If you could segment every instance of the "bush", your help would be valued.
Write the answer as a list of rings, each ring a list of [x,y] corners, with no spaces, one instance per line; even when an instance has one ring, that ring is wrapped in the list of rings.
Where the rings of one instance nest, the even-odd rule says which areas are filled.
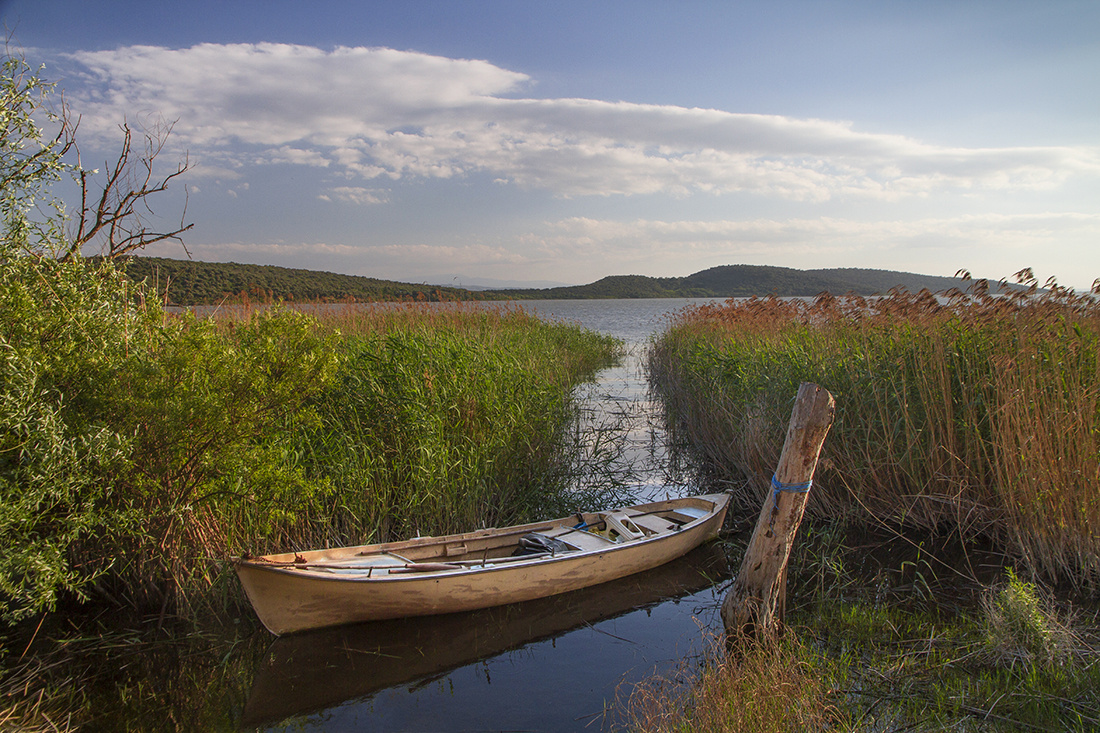
[[[290,313],[261,316],[226,333],[192,319],[166,320],[162,312],[108,262],[95,265],[82,259],[65,240],[63,208],[50,194],[50,185],[75,170],[62,161],[73,140],[66,120],[48,112],[49,88],[18,58],[7,56],[0,74],[0,492],[0,619],[11,622],[53,607],[67,593],[83,599],[93,590],[121,603],[143,606],[151,600],[166,602],[194,571],[193,556],[218,548],[211,527],[220,516],[212,497],[248,495],[237,489],[247,475],[253,512],[275,514],[283,494],[304,483],[295,481],[275,436],[309,416],[305,403],[328,386],[337,365],[330,338],[316,334],[305,316]],[[34,119],[41,115],[59,128],[56,138],[44,139]]]

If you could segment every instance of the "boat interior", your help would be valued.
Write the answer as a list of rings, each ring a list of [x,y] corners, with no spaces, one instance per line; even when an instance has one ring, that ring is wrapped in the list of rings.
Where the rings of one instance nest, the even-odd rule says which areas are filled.
[[[500,566],[561,555],[611,549],[619,545],[679,531],[685,525],[707,515],[709,511],[701,506],[677,504],[673,508],[662,503],[618,510],[581,513],[568,518],[504,529],[489,529],[443,537],[426,537],[384,544],[268,556],[251,559],[256,563],[298,572],[345,576],[351,579],[375,578],[412,573],[450,572]]]

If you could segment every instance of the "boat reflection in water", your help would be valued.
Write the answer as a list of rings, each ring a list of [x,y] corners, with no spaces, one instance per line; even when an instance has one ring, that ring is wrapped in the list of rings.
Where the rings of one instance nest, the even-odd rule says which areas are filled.
[[[716,545],[707,545],[658,568],[597,586],[532,601],[471,612],[366,623],[278,638],[273,642],[255,676],[241,722],[243,727],[256,727],[323,710],[400,685],[419,684],[463,666],[600,621],[707,588],[729,575],[724,556]]]

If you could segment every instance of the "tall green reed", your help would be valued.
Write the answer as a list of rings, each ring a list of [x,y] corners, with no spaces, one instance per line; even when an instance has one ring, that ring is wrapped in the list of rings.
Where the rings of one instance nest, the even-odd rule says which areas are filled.
[[[335,334],[339,365],[333,383],[311,402],[312,419],[301,423],[291,434],[274,437],[285,455],[284,469],[297,471],[301,489],[293,496],[282,495],[275,511],[261,511],[253,501],[236,503],[224,529],[228,548],[258,552],[381,541],[505,525],[565,513],[621,498],[618,485],[578,479],[577,464],[586,460],[570,432],[576,420],[573,387],[618,357],[619,342],[567,324],[548,324],[513,308],[405,304],[398,306],[349,306],[317,312],[316,330]]]

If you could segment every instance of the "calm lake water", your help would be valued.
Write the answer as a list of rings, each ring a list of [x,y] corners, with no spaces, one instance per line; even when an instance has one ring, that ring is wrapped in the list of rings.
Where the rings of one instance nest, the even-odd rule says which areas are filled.
[[[727,576],[724,559],[714,547],[703,548],[668,566],[614,583],[525,604],[467,614],[372,624],[275,640],[257,671],[243,714],[243,728],[261,730],[334,731],[575,731],[607,729],[616,719],[612,706],[625,698],[634,683],[655,674],[674,675],[687,659],[702,653],[705,633],[720,628],[717,612],[721,597],[713,584]],[[646,341],[666,326],[669,315],[698,300],[535,301],[520,304],[543,319],[569,321],[625,340],[629,353],[621,366],[606,370],[579,395],[591,425],[618,431],[633,490],[641,498],[692,493],[692,488],[670,484],[664,459],[663,434],[647,390],[641,362]]]
[[[659,405],[651,400],[644,372],[645,349],[653,336],[667,328],[670,318],[690,305],[719,301],[708,299],[631,299],[552,301],[529,301],[519,304],[543,319],[576,323],[586,328],[622,339],[626,345],[626,354],[621,365],[600,371],[595,383],[583,386],[577,394],[590,431],[602,430],[614,435],[622,464],[620,470],[629,475],[628,483],[639,500],[662,499],[668,494],[677,495],[684,491],[678,477],[671,475]]]

